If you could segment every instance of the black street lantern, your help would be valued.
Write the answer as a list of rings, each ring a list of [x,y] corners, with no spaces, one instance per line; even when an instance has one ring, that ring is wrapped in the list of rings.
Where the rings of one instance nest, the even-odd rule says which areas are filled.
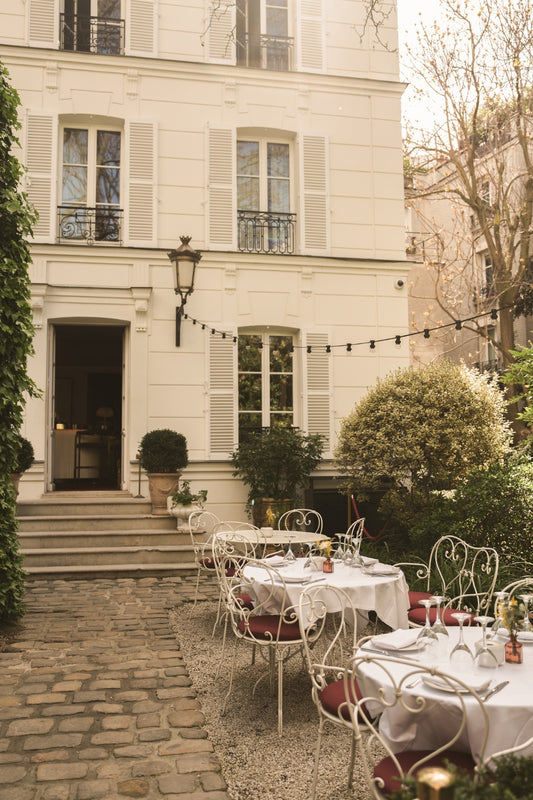
[[[168,253],[169,260],[174,264],[174,288],[175,294],[180,295],[181,301],[181,305],[176,308],[176,347],[180,347],[180,335],[181,321],[188,296],[193,293],[196,267],[201,258],[201,253],[193,249],[189,244],[191,236],[180,236],[181,245]]]

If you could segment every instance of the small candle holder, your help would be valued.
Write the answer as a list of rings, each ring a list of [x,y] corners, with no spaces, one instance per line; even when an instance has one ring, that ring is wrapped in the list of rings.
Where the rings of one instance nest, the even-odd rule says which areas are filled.
[[[334,564],[333,560],[329,557],[327,557],[323,563],[323,572],[326,573],[333,573],[334,569]]]

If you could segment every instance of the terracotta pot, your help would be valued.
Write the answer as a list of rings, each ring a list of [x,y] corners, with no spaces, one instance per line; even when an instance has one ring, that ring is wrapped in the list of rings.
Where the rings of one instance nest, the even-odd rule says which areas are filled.
[[[181,472],[175,473],[148,473],[149,491],[152,504],[152,515],[164,516],[168,515],[167,504],[167,499],[173,492],[177,491]]]

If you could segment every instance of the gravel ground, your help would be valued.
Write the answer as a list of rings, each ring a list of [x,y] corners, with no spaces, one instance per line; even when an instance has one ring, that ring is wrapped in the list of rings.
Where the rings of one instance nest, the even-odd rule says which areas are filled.
[[[262,660],[251,666],[251,646],[237,641],[237,659],[232,693],[228,702],[226,714],[221,717],[221,709],[228,686],[234,638],[230,631],[224,654],[222,650],[222,627],[218,625],[213,636],[217,604],[212,602],[199,602],[195,607],[192,603],[179,605],[171,613],[171,621],[206,718],[206,728],[220,763],[232,800],[309,800],[310,795],[318,731],[318,713],[311,699],[310,680],[298,655],[284,667],[283,737],[277,735],[277,696],[270,697],[267,680],[261,681],[253,695],[253,685],[267,664]],[[349,791],[347,786],[350,742],[349,732],[334,724],[326,724],[322,740],[321,759],[317,788],[317,800],[369,800],[369,794],[356,761],[353,791]]]

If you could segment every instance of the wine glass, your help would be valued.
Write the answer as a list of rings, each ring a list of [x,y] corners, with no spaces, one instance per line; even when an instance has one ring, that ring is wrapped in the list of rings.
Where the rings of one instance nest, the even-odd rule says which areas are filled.
[[[464,640],[463,628],[464,622],[470,619],[470,614],[463,612],[455,612],[451,616],[458,621],[459,629],[459,640],[450,653],[450,665],[456,670],[460,672],[471,671],[474,663],[474,657],[471,650]]]
[[[337,534],[338,536],[338,545],[334,553],[333,554],[333,558],[336,560],[343,560],[344,555],[343,544],[343,535],[341,534]]]
[[[435,595],[430,597],[430,600],[435,604],[436,608],[436,612],[435,619],[431,628],[438,634],[449,637],[449,632],[447,628],[443,622],[441,618],[441,603],[445,600],[444,596],[437,596]]]
[[[497,656],[492,649],[487,646],[487,625],[492,622],[494,622],[494,618],[490,616],[475,616],[475,621],[482,626],[482,642],[480,646],[476,646],[475,667],[485,669],[496,669],[498,666]]]
[[[533,595],[529,594],[521,594],[519,596],[524,605],[525,610],[524,613],[524,617],[520,629],[522,631],[533,632],[533,626],[530,621],[529,616],[529,607],[530,603],[533,598]]]
[[[288,538],[288,549],[285,555],[285,560],[292,563],[292,562],[296,561],[296,557],[292,549],[291,544],[293,540],[293,536],[289,535]]]
[[[417,637],[417,642],[419,642],[426,646],[438,645],[438,636],[431,626],[430,615],[430,609],[433,604],[433,598],[428,599],[424,599],[420,601],[421,605],[426,609],[426,615],[425,624],[421,629]]]
[[[503,616],[503,612],[505,604],[509,597],[509,592],[501,591],[495,593],[496,603],[495,602],[496,618],[494,623],[491,628],[490,634],[493,638],[502,626],[503,628],[505,624]]]

